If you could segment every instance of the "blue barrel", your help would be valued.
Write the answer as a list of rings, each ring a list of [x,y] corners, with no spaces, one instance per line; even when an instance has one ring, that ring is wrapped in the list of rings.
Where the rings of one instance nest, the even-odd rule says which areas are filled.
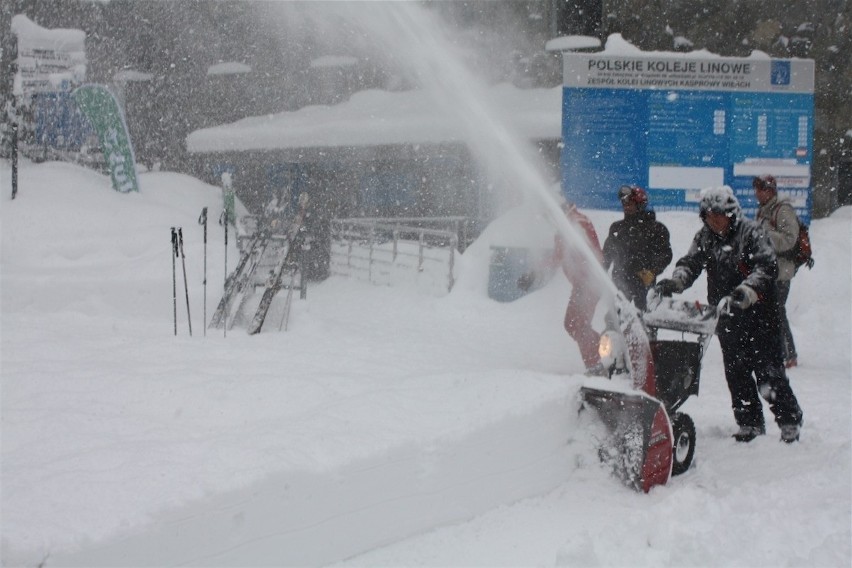
[[[492,246],[488,285],[488,297],[500,302],[511,302],[523,296],[528,292],[518,288],[518,281],[521,276],[535,269],[530,250],[526,248]]]

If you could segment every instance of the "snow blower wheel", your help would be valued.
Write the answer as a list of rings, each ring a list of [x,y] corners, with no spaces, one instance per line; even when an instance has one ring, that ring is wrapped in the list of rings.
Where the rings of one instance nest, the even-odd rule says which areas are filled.
[[[687,414],[681,413],[676,413],[673,418],[672,423],[672,428],[674,440],[673,449],[672,472],[672,476],[679,475],[687,471],[691,464],[694,456],[695,450],[696,433],[693,421]]]

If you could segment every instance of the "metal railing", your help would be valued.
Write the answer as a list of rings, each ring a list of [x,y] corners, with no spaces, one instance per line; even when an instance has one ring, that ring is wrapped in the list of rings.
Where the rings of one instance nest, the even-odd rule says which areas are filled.
[[[394,285],[412,283],[423,289],[433,292],[446,293],[453,288],[455,256],[459,246],[459,233],[465,230],[466,217],[439,217],[411,218],[362,218],[334,219],[331,223],[331,243],[330,270],[332,274],[357,278],[377,284]]]

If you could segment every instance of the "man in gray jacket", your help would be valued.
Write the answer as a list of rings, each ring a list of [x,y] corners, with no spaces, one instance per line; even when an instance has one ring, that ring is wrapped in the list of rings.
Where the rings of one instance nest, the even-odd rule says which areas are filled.
[[[786,310],[786,302],[790,291],[792,279],[796,272],[796,267],[793,261],[786,253],[791,252],[797,242],[799,231],[799,222],[795,211],[788,200],[778,196],[776,179],[771,175],[754,176],[752,184],[760,206],[756,216],[757,221],[769,235],[771,243],[778,259],[778,276],[777,281],[778,305],[784,351],[785,367],[790,368],[797,366],[797,353]]]
[[[696,234],[687,254],[677,262],[671,278],[659,282],[654,289],[658,294],[667,296],[691,286],[703,270],[707,275],[708,304],[718,305],[723,298],[730,297],[730,311],[721,315],[716,330],[722,351],[726,380],[730,391],[734,416],[739,428],[733,437],[740,442],[748,442],[766,433],[761,398],[767,401],[781,432],[781,440],[789,444],[798,440],[802,421],[802,412],[785,372],[778,317],[776,280],[777,276],[776,257],[765,231],[755,222],[744,218],[739,203],[730,187],[723,186],[703,189],[699,207],[703,226]]]

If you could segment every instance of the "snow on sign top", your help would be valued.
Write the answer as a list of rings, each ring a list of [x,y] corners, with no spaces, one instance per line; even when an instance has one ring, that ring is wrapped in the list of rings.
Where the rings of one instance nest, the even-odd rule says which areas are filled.
[[[18,44],[17,72],[14,79],[14,93],[18,95],[36,92],[51,92],[64,89],[63,84],[70,82],[79,84],[85,81],[86,72],[85,31],[74,29],[46,29],[32,21],[25,15],[19,14],[12,17],[11,32],[16,35]]]
[[[570,36],[564,36],[555,38],[548,41],[545,46],[545,50],[550,52],[555,51],[570,51],[584,49],[596,49],[601,47],[601,42],[598,38],[589,36],[572,35]]]

